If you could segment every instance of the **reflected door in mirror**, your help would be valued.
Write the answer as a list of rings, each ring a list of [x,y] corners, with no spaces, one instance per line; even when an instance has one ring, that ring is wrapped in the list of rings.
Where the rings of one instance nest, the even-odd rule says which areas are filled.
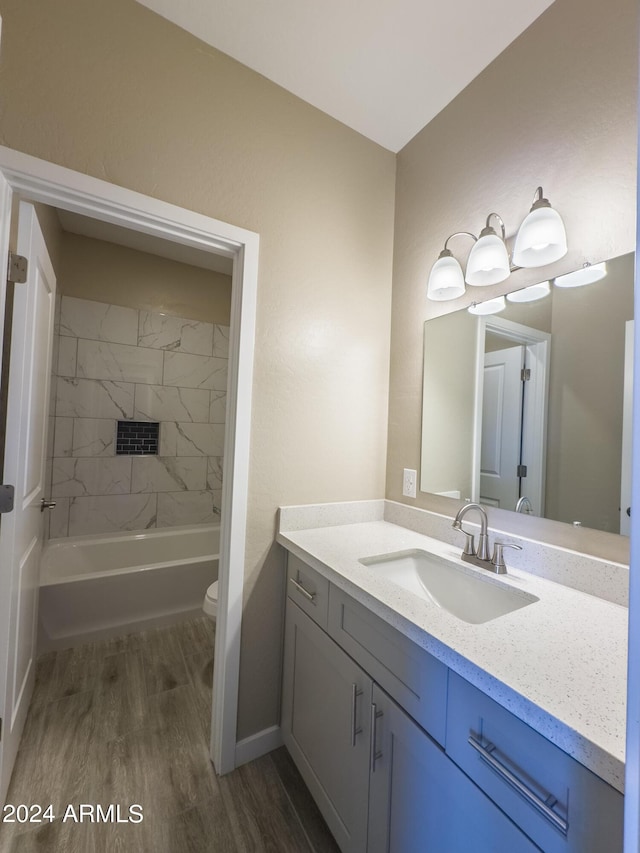
[[[524,346],[514,346],[485,354],[484,361],[481,449],[480,498],[483,504],[514,510],[520,495],[520,481],[518,473],[521,465],[522,433],[522,372],[524,365]]]

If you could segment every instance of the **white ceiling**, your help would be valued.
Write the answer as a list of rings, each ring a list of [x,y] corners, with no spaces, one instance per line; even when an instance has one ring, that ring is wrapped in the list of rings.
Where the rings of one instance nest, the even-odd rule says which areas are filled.
[[[552,0],[363,0],[182,0],[139,0],[137,1],[393,152],[397,152],[551,4]]]
[[[182,263],[230,275],[233,269],[232,259],[206,251],[133,230],[64,210],[56,209],[62,230],[75,234],[105,241]]]

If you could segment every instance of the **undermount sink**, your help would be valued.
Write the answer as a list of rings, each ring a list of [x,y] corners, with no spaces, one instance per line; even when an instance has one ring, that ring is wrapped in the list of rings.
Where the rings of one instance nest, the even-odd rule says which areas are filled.
[[[463,621],[474,624],[484,623],[537,602],[538,598],[528,593],[513,589],[488,577],[484,578],[475,570],[455,564],[444,558],[419,549],[414,549],[390,554],[361,558],[358,562],[375,570],[377,575],[386,579],[416,595],[435,604]]]

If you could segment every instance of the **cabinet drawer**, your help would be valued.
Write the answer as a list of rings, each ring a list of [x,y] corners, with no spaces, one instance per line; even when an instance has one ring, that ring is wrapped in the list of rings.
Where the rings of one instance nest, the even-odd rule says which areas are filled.
[[[290,552],[287,556],[287,595],[320,626],[326,630],[327,626],[328,600],[329,596],[329,581]]]
[[[447,686],[447,667],[332,584],[330,591],[328,629],[329,633],[343,649],[367,671],[372,677],[434,740],[444,745],[446,718]]]
[[[623,811],[623,796],[545,738],[455,673],[450,673],[446,744],[446,752],[513,821],[546,853],[594,853],[622,851]]]
[[[370,775],[368,853],[539,853],[539,848],[521,832],[507,816],[476,786],[415,722],[374,683],[373,698],[376,715],[375,730],[375,761]]]

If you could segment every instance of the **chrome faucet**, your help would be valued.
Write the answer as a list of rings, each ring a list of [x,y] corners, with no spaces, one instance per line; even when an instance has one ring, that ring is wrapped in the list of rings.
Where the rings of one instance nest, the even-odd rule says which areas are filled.
[[[488,526],[486,511],[480,504],[471,502],[466,504],[460,508],[452,524],[453,529],[462,531],[466,537],[465,546],[463,550],[462,558],[475,563],[490,563],[488,536],[487,530]],[[477,511],[480,516],[480,531],[477,549],[475,546],[473,534],[467,533],[462,527],[462,520],[471,509]]]
[[[462,532],[466,538],[461,558],[466,561],[497,574],[505,574],[507,569],[504,561],[503,548],[512,548],[518,550],[522,550],[520,545],[510,543],[496,542],[494,548],[492,556],[489,556],[488,523],[486,511],[479,503],[466,503],[458,512],[452,524],[453,528]],[[462,529],[462,520],[471,509],[477,511],[480,516],[480,531],[477,549],[475,546],[474,535]]]

